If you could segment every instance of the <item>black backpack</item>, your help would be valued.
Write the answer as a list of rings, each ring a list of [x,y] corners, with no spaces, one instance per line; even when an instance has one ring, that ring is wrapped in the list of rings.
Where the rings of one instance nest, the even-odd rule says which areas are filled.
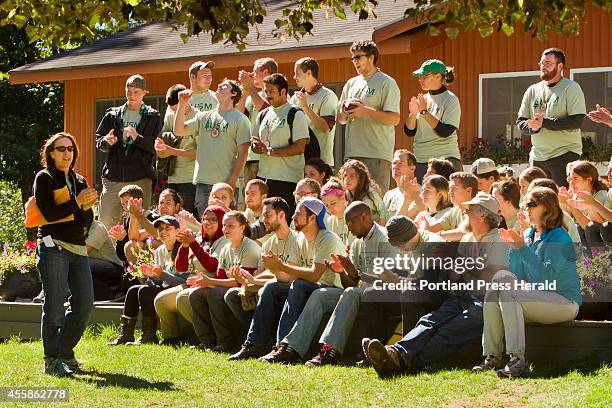
[[[311,158],[319,158],[321,155],[321,151],[318,139],[310,127],[308,127],[309,135],[309,140],[305,147],[304,154],[305,161],[307,161]],[[296,112],[302,110],[296,107],[291,107],[288,113],[287,118],[287,123],[289,127],[290,132],[289,145],[293,144],[293,124]],[[259,113],[258,120],[260,124],[265,115],[270,107],[267,107],[260,112]]]

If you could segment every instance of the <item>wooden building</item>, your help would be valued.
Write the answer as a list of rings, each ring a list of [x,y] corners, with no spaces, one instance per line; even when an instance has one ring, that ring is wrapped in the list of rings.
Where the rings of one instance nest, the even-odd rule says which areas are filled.
[[[215,60],[213,88],[223,77],[236,78],[240,69],[250,70],[255,59],[266,56],[274,57],[279,63],[280,69],[292,82],[294,61],[303,56],[315,57],[320,63],[320,81],[339,93],[346,80],[356,74],[349,57],[349,46],[354,40],[372,39],[378,43],[381,54],[378,64],[382,70],[396,79],[402,92],[401,110],[402,123],[396,129],[396,147],[411,148],[411,140],[402,133],[403,122],[408,113],[408,100],[420,91],[417,80],[410,75],[425,59],[436,58],[455,68],[457,80],[450,88],[461,99],[462,115],[459,137],[461,146],[467,148],[475,137],[482,137],[494,144],[501,138],[516,134],[514,123],[522,95],[527,86],[539,80],[537,64],[543,49],[553,46],[563,49],[568,57],[564,75],[579,81],[586,96],[588,110],[597,104],[612,106],[612,43],[609,29],[612,25],[612,14],[589,6],[578,38],[551,34],[547,42],[541,43],[517,27],[514,35],[508,38],[501,32],[482,40],[477,30],[461,34],[453,41],[444,36],[430,37],[425,34],[424,26],[402,17],[403,10],[413,2],[380,1],[377,9],[378,18],[360,21],[351,13],[346,22],[335,18],[326,19],[323,12],[317,13],[313,34],[298,42],[290,38],[280,43],[270,35],[274,19],[289,1],[272,1],[264,26],[259,27],[260,37],[252,32],[246,51],[240,52],[231,45],[211,44],[209,35],[194,37],[186,44],[162,22],[131,29],[60,55],[20,67],[10,72],[10,80],[13,84],[61,81],[65,84],[65,130],[77,136],[81,149],[81,158],[78,170],[92,179],[98,176],[104,157],[95,150],[95,129],[106,108],[124,103],[124,84],[128,76],[138,72],[146,77],[150,93],[145,101],[165,111],[164,96],[169,86],[176,83],[188,84],[187,68],[196,60]],[[608,145],[612,142],[612,131],[586,120],[582,130],[598,143]],[[338,126],[336,137],[336,158],[341,159],[343,146],[342,127]]]

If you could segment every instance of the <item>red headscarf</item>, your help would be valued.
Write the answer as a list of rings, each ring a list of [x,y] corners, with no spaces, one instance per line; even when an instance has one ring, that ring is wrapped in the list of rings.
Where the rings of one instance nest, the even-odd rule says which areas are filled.
[[[204,211],[202,215],[202,220],[207,212],[213,212],[217,218],[218,226],[214,236],[212,240],[210,240],[204,229],[202,226],[202,241],[204,242],[210,241],[212,245],[213,241],[214,242],[222,236],[223,236],[223,231],[222,229],[223,225],[222,221],[224,216],[226,212],[222,207],[215,205],[209,205]]]

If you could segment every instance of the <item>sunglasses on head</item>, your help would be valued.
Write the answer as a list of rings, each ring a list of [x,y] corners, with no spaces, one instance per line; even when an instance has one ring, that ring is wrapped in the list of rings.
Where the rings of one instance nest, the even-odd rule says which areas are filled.
[[[540,204],[534,201],[529,201],[531,202],[527,202],[526,205],[527,208],[534,208],[538,206]]]
[[[59,146],[54,148],[54,150],[56,150],[63,153],[63,152],[68,151],[68,152],[72,152],[76,149],[75,148],[74,146]]]

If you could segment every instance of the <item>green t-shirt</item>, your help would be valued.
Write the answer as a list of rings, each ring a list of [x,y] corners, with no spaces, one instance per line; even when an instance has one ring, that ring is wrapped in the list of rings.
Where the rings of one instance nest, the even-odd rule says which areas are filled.
[[[259,112],[252,100],[251,96],[248,96],[245,102],[245,109],[248,113],[248,116],[251,124],[251,128],[253,131],[257,129],[256,124],[257,116]],[[249,152],[247,157],[247,161],[258,161],[260,156],[259,154],[254,153],[252,149],[249,146]],[[266,101],[266,95],[264,89],[257,93]]]
[[[326,87],[321,87],[316,93],[312,95],[305,93],[308,107],[312,110],[319,116],[336,116],[338,105],[338,99],[335,93]],[[320,158],[332,167],[334,166],[334,157],[333,152],[334,144],[335,126],[328,132],[324,132],[320,130],[315,126],[311,124],[310,119],[306,116],[309,126],[317,138],[321,152]],[[294,94],[289,101],[294,105],[299,106],[299,99]]]
[[[413,146],[415,158],[418,163],[427,163],[430,158],[461,158],[456,129],[449,137],[440,137],[419,112],[416,122],[416,133]],[[433,95],[426,93],[424,96],[427,102],[427,109],[429,113],[445,124],[451,125],[458,129],[460,124],[461,110],[458,98],[451,92],[447,90],[439,94]]]
[[[355,239],[350,248],[350,258],[362,278],[368,274],[371,279],[365,278],[364,282],[370,282],[374,279],[379,279],[373,274],[375,258],[395,258],[398,253],[398,249],[389,243],[385,228],[374,223],[372,235],[368,237]]]
[[[383,218],[388,221],[390,217],[395,216],[402,206],[404,202],[404,191],[397,187],[395,189],[387,191],[383,197],[384,209],[385,210],[384,214],[381,214],[381,218]],[[414,201],[412,201],[409,208],[410,208],[414,205]]]
[[[463,220],[464,216],[460,207],[455,206],[451,207],[449,211],[444,212],[442,216],[435,223],[439,223],[443,231],[453,230],[459,226]]]
[[[259,124],[259,118],[256,123],[257,132],[262,141],[267,144],[272,148],[281,148],[289,146],[289,141],[291,134],[287,121],[287,117],[292,104],[287,103],[277,108],[270,106]],[[258,174],[259,178],[296,183],[303,178],[303,173],[305,161],[303,153],[294,156],[282,157],[276,157],[264,155],[260,155],[260,161]],[[293,141],[309,138],[308,123],[305,115],[302,111],[298,110],[295,115],[293,125]]]
[[[271,252],[279,257],[284,262],[292,264],[297,264],[299,258],[298,237],[300,234],[294,230],[290,230],[288,237],[281,241],[274,232],[271,236],[262,246],[261,255]],[[264,268],[263,262],[260,257],[259,264],[259,268]]]
[[[334,215],[328,214],[327,215],[324,220],[327,230],[335,233],[342,241],[345,247],[346,248],[350,246],[356,238],[349,230],[344,218],[340,219]]]
[[[545,80],[530,86],[524,94],[518,116],[532,119],[536,113],[543,113],[545,118],[560,118],[572,115],[586,114],[586,108],[584,95],[578,83],[563,77],[554,87],[548,87]],[[530,152],[530,161],[544,161],[559,156],[568,152],[572,152],[582,155],[581,129],[561,130],[552,130],[542,127],[539,131],[531,134],[532,148]]]
[[[319,230],[319,231],[314,241],[308,242],[303,234],[298,234],[298,266],[303,267],[311,267],[315,263],[324,264],[326,259],[331,262],[331,254],[345,254],[345,249],[342,242],[338,236],[332,232],[327,230]],[[342,288],[340,276],[327,267],[319,280],[321,284]]]
[[[385,215],[388,211],[379,193],[375,190],[372,190],[360,200],[369,206],[372,212],[372,218],[374,222],[378,222],[379,220],[383,219]],[[353,201],[349,192],[349,194],[349,201]]]
[[[218,108],[219,103],[213,91],[209,90],[202,93],[193,93],[190,99],[190,105],[196,109],[202,112],[213,110]]]
[[[194,174],[195,164],[195,160],[185,157],[177,156],[173,172],[168,177],[168,182],[176,184],[187,183],[192,183]],[[193,150],[197,148],[197,144],[193,135],[189,135],[180,138],[176,148],[186,150]],[[162,133],[171,132],[173,131],[173,125],[175,116],[175,112],[170,109],[167,109],[162,130]],[[193,119],[197,111],[192,109],[185,116],[185,121]]]
[[[207,242],[202,245],[205,251],[209,252],[214,258],[219,259],[219,255],[221,250],[229,241],[223,236],[214,241],[211,246],[209,242]],[[192,273],[197,271],[198,272],[206,273],[208,276],[214,277],[216,271],[207,271],[200,262],[195,256],[190,256],[190,264],[188,270],[188,272]]]
[[[453,207],[449,207],[431,214],[426,210],[421,211],[415,216],[414,221],[418,228],[422,230],[422,220],[426,219],[430,224],[436,223],[443,219],[450,212]]]
[[[90,246],[93,248],[89,253],[90,258],[98,259],[110,262],[120,266],[124,265],[116,253],[116,249],[104,225],[98,221],[94,220],[89,229],[86,239],[86,246]]]
[[[190,133],[196,135],[197,154],[193,180],[194,184],[200,183],[212,185],[218,182],[225,182],[229,176],[237,154],[238,145],[249,143],[250,137],[250,125],[247,117],[235,109],[221,112],[217,110],[196,113],[195,118],[185,123]]]
[[[163,244],[155,250],[154,257],[154,261],[155,265],[160,266],[164,272],[169,274],[174,275],[176,270],[175,268],[174,261],[171,251],[168,250],[165,244]]]
[[[345,127],[345,157],[360,157],[381,159],[391,161],[393,156],[395,141],[395,131],[393,125],[385,125],[369,117],[351,120]],[[381,71],[377,72],[366,79],[360,75],[349,79],[343,89],[340,100],[345,100],[352,98],[360,98],[366,106],[382,111],[400,113],[400,90],[395,80]]]
[[[129,137],[125,128],[130,126],[136,129],[141,121],[142,116],[141,109],[134,110],[130,109],[125,105],[122,110],[122,121],[124,129],[123,134],[123,141],[125,145]]]
[[[244,236],[242,243],[237,248],[233,248],[229,240],[222,249],[219,254],[219,263],[218,268],[223,270],[227,273],[232,266],[239,266],[249,268],[257,268],[258,266],[261,255],[261,248],[256,242]]]

